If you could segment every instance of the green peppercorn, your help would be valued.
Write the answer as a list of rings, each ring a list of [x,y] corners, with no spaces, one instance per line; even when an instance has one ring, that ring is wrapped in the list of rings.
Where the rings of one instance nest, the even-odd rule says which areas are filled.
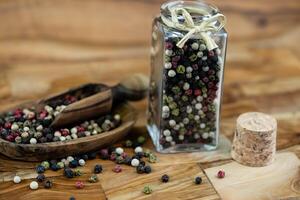
[[[180,98],[185,102],[189,101],[188,100],[188,97],[185,95],[184,95]]]
[[[184,66],[182,65],[177,66],[177,70],[176,68],[177,73],[182,74],[186,72],[184,71],[186,71]]]
[[[75,169],[74,171],[74,175],[77,176],[81,176],[82,174],[82,173],[79,169]]]
[[[171,114],[175,116],[178,116],[180,112],[179,113],[179,109],[176,109],[172,110]]]
[[[143,193],[146,194],[151,194],[152,192],[152,190],[150,186],[145,186],[143,189]]]
[[[197,58],[198,58],[196,54],[192,54],[189,58],[191,62],[192,61],[193,62],[197,60]]]
[[[99,180],[97,175],[95,174],[94,174],[89,178],[89,182],[94,183],[98,182]]]
[[[148,159],[149,162],[152,163],[156,163],[157,162],[157,158],[155,154],[151,153],[150,152]]]
[[[174,86],[173,88],[172,86],[172,92],[175,94],[179,94],[180,92],[180,88],[178,86]]]
[[[50,165],[48,161],[44,161],[41,163],[41,167],[42,165],[45,169],[49,169]]]
[[[65,166],[63,162],[58,162],[57,165],[60,169],[64,168],[64,166]]]
[[[169,104],[169,108],[172,110],[177,108],[177,104],[174,102],[173,102]]]
[[[137,140],[139,142],[137,143],[144,144],[146,140],[144,136],[139,136]]]
[[[131,140],[126,140],[124,146],[128,148],[132,147],[133,143]]]

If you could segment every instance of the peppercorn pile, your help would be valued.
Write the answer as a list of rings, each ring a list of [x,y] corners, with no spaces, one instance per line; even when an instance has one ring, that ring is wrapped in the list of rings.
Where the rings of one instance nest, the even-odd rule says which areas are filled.
[[[177,144],[197,143],[198,144],[208,144],[215,143],[217,127],[217,121],[218,117],[216,111],[219,107],[218,100],[219,96],[220,75],[221,59],[218,55],[221,53],[219,48],[208,51],[204,41],[195,39],[188,40],[183,48],[178,48],[176,45],[178,38],[168,38],[165,42],[165,65],[164,65],[162,85],[163,91],[162,119],[161,123],[162,133],[160,137],[160,143],[164,149]]]
[[[96,135],[115,128],[121,123],[121,118],[119,114],[112,115],[110,114],[94,120],[86,121],[78,125],[79,126],[57,129],[50,128],[50,125],[57,115],[64,110],[66,106],[81,99],[79,97],[67,95],[62,98],[57,99],[47,105],[40,111],[38,111],[34,108],[17,109],[11,112],[4,113],[0,118],[0,137],[8,141],[23,144],[31,144],[51,142],[64,141],[92,135]]]

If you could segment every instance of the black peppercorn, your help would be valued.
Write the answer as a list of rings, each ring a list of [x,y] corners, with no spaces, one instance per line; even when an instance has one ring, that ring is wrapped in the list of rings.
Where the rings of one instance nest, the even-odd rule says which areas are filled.
[[[56,171],[60,169],[60,167],[55,163],[56,164],[51,164],[50,169],[54,171]]]
[[[97,152],[91,152],[86,155],[88,155],[88,159],[91,160],[96,158],[97,154]]]
[[[68,178],[73,178],[74,176],[74,171],[73,173],[72,169],[68,168],[65,168],[64,171],[64,175]]]
[[[102,172],[103,169],[101,165],[97,164],[98,165],[95,165],[94,169],[94,173],[98,174]]]
[[[44,187],[47,189],[51,188],[53,184],[51,180],[46,180],[44,184]]]
[[[161,177],[161,181],[165,183],[169,181],[169,176],[166,174],[165,174]]]
[[[131,164],[132,159],[130,157],[126,157],[124,160],[124,162],[125,164],[130,166]]]
[[[70,169],[71,168],[75,168],[78,167],[79,164],[77,160],[73,159],[75,160],[72,160],[69,164]]]
[[[134,155],[136,156],[140,159],[141,158],[145,155],[144,154],[143,152],[138,152]]]
[[[43,174],[38,174],[38,176],[36,178],[38,182],[43,182],[45,179],[45,175]]]
[[[151,173],[152,170],[150,166],[148,165],[144,167],[144,172],[148,174]]]
[[[139,165],[145,166],[146,162],[145,164],[145,161],[141,160],[140,161]]]
[[[194,182],[196,183],[194,184],[201,184],[202,182],[202,178],[200,177],[196,177]]]
[[[45,172],[45,167],[41,165],[38,165],[36,168],[36,172],[40,174]]]
[[[87,161],[89,157],[87,156],[89,155],[85,154],[81,156],[81,159],[85,160],[86,161]]]
[[[141,174],[144,173],[144,166],[142,165],[138,165],[136,168],[137,173]]]

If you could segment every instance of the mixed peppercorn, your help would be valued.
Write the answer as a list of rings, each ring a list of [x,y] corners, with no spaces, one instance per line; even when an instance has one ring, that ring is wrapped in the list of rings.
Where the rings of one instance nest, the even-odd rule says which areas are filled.
[[[160,100],[155,92],[150,93],[151,102],[149,119],[159,126],[160,132],[159,143],[162,149],[166,149],[172,146],[186,144],[216,144],[218,112],[219,102],[220,73],[220,69],[222,65],[221,53],[219,48],[209,51],[204,41],[200,39],[189,39],[182,49],[176,46],[179,38],[171,37],[165,39],[164,67],[162,72],[162,105],[159,109],[160,115],[160,120],[153,119],[157,111],[154,109],[161,103],[155,102]],[[153,92],[156,87],[160,87],[153,82]],[[156,139],[158,137],[151,136]]]
[[[33,107],[34,108],[17,109],[11,112],[7,112],[0,116],[0,137],[8,141],[23,144],[31,144],[62,141],[66,141],[83,137],[100,134],[100,133],[111,130],[119,126],[121,122],[121,118],[119,114],[114,115],[110,114],[98,118],[94,120],[86,121],[76,126],[72,127],[55,129],[50,126],[55,117],[66,108],[67,105],[73,103],[80,99],[75,96],[66,95],[64,98],[50,102],[40,111]]]

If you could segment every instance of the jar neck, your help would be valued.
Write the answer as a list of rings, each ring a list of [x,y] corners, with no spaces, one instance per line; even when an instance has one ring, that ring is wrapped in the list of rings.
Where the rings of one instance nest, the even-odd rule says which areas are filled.
[[[174,0],[176,1],[172,0],[162,4],[161,9],[161,15],[162,15],[166,18],[171,20],[171,15],[170,10],[177,8],[184,8],[189,11],[192,17],[195,24],[201,23],[204,19],[217,13],[219,13],[218,9],[214,6],[210,4],[208,4],[202,1],[192,1],[186,0],[188,1]],[[178,17],[178,21],[183,23],[184,21],[183,17],[180,14]]]

